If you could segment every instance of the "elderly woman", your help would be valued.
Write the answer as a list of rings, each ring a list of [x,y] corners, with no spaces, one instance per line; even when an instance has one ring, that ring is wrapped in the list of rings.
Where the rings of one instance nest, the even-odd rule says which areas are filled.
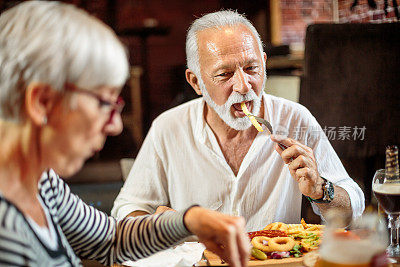
[[[244,231],[244,221],[240,218],[224,215],[198,207],[192,207],[182,211],[125,219],[119,222],[82,202],[57,175],[67,177],[79,171],[86,159],[102,149],[107,135],[118,135],[123,130],[120,114],[123,104],[119,94],[128,74],[128,63],[124,48],[110,29],[95,18],[72,6],[55,2],[27,1],[5,12],[0,17],[0,209],[0,265],[25,266],[76,266],[81,264],[80,258],[95,259],[105,264],[120,263],[126,260],[136,260],[172,246],[191,234],[196,234],[205,245],[236,266],[246,265],[248,253],[248,243]]]

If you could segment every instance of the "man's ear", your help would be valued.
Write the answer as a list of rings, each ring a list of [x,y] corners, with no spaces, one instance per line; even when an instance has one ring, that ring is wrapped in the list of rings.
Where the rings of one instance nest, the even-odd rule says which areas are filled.
[[[192,70],[188,69],[185,72],[187,82],[190,84],[195,91],[197,95],[202,95],[202,93],[200,89],[199,82],[198,78],[197,77]]]
[[[265,65],[266,67],[267,60],[267,56],[265,52],[263,52],[263,56]]]
[[[35,124],[39,126],[47,123],[47,118],[51,111],[54,105],[57,100],[57,92],[52,89],[51,86],[42,83],[32,82],[27,86],[25,94],[25,108],[27,115],[32,121]]]

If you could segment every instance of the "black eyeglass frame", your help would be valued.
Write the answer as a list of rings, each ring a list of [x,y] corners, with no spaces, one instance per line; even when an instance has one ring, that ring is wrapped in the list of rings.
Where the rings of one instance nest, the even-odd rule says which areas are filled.
[[[77,86],[71,84],[67,84],[65,87],[66,91],[72,92],[75,93],[81,93],[96,98],[98,102],[100,107],[102,106],[106,106],[111,107],[110,112],[110,121],[115,113],[116,112],[121,113],[125,105],[125,102],[121,96],[118,96],[117,100],[114,102],[107,100],[104,99],[99,95],[94,92],[87,90],[78,88]]]

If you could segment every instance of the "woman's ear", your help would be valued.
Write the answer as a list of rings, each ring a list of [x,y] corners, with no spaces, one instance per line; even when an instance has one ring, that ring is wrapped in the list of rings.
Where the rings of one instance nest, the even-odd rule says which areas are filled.
[[[25,94],[25,108],[27,115],[27,117],[31,119],[34,124],[39,126],[47,124],[47,118],[57,100],[58,92],[54,91],[49,85],[41,83],[33,82],[27,86]]]
[[[200,89],[199,82],[198,78],[197,77],[192,70],[188,69],[185,72],[187,82],[190,84],[195,91],[197,95],[202,95],[202,93]]]

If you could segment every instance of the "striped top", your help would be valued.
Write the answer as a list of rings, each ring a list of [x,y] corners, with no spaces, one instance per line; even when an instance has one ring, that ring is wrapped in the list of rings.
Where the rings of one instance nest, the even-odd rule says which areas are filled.
[[[55,229],[58,244],[57,249],[50,249],[37,235],[19,209],[0,194],[0,266],[82,266],[80,258],[97,260],[106,265],[114,263],[121,263],[127,260],[135,260],[145,257],[172,246],[184,238],[190,235],[183,222],[184,211],[180,212],[166,212],[161,215],[145,216],[124,219],[118,222],[114,219],[86,204],[75,195],[71,193],[69,187],[51,170],[43,174],[39,184],[39,194],[48,210]]]

